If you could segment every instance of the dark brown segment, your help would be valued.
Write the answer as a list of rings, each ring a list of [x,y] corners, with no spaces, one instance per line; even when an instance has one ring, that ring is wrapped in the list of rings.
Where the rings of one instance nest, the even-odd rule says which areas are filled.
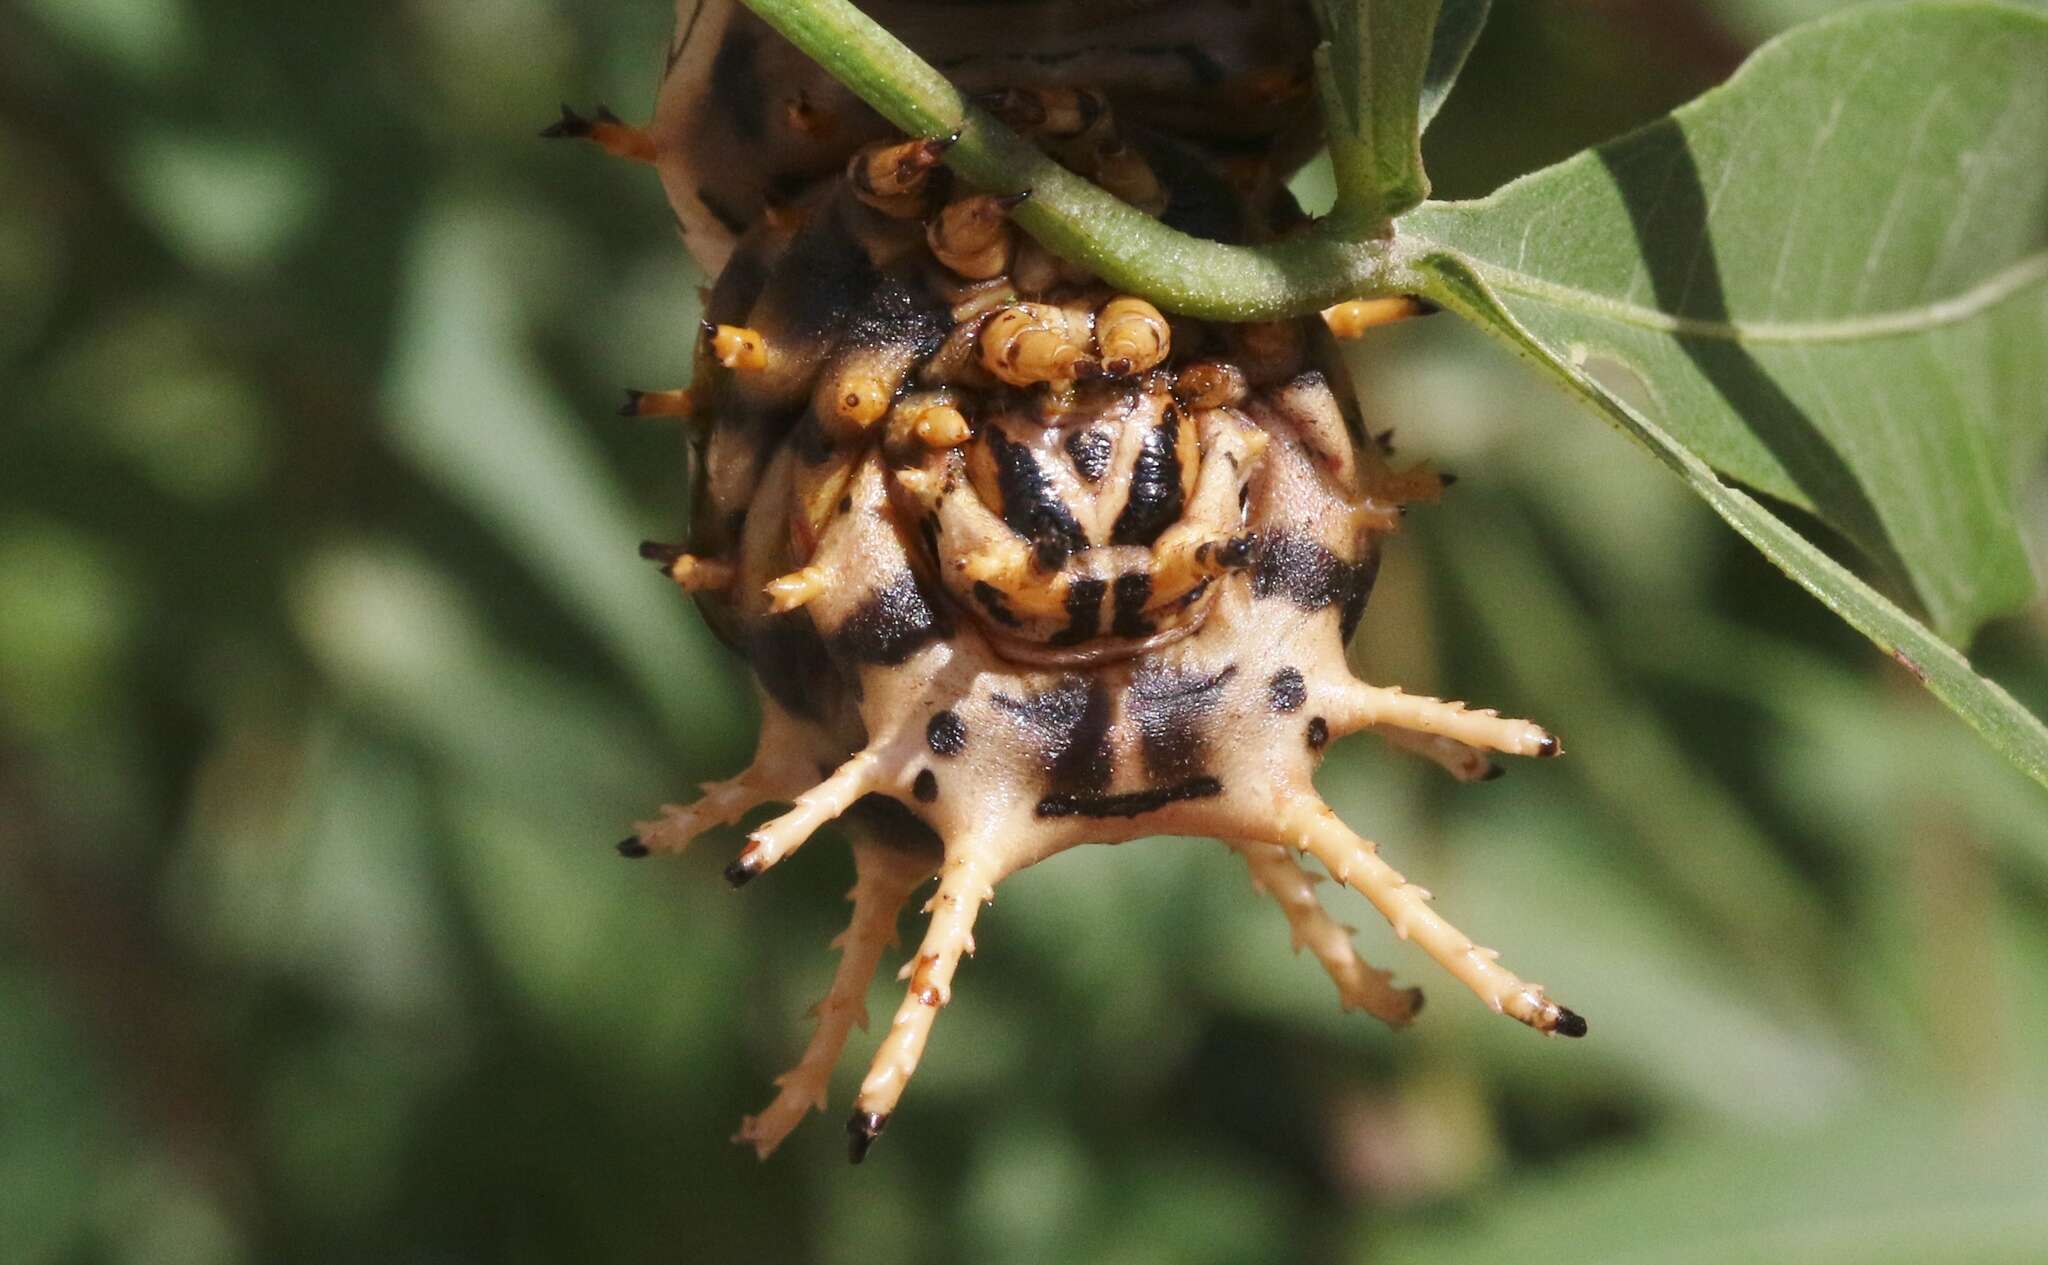
[[[1269,703],[1272,710],[1281,713],[1289,713],[1297,710],[1305,704],[1307,695],[1304,677],[1298,668],[1290,666],[1279,669],[1268,682]]]
[[[616,846],[616,850],[620,856],[629,859],[644,859],[650,855],[650,851],[646,844],[637,836],[633,836],[620,841]]]
[[[837,657],[859,663],[892,666],[901,665],[924,646],[953,634],[948,620],[939,612],[910,572],[904,570],[881,587],[830,635],[830,646]]]
[[[1305,736],[1308,747],[1314,751],[1320,751],[1328,743],[1329,733],[1328,723],[1325,718],[1318,716],[1310,719],[1306,727]]]
[[[940,711],[932,716],[927,726],[927,743],[933,753],[942,757],[956,756],[966,748],[967,732],[964,723],[956,713],[949,709]]]
[[[1234,665],[1212,675],[1162,668],[1143,668],[1130,684],[1125,695],[1125,712],[1137,729],[1145,766],[1151,780],[1161,784],[1186,784],[1207,773],[1205,757],[1210,719],[1221,705],[1224,686],[1238,671]]]
[[[934,773],[929,769],[924,769],[917,774],[913,784],[913,795],[919,802],[930,803],[939,797],[939,787]]]
[[[1585,1019],[1567,1008],[1559,1006],[1556,1022],[1553,1031],[1558,1035],[1570,1038],[1582,1038],[1588,1033],[1588,1025]]]

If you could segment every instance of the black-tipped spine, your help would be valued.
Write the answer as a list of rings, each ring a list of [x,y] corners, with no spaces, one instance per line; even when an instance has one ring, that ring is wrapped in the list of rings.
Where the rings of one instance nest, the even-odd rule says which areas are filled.
[[[863,1162],[874,1142],[886,1127],[889,1117],[884,1114],[863,1111],[856,1109],[848,1120],[848,1152],[850,1163],[857,1165]]]

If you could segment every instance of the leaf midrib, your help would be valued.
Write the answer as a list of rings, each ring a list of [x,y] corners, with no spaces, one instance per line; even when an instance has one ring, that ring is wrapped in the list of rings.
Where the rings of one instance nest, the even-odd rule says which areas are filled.
[[[1773,321],[1715,320],[1681,316],[1512,269],[1425,239],[1412,239],[1420,254],[1436,248],[1456,255],[1496,289],[1616,322],[1676,337],[1754,344],[1813,345],[1870,340],[1913,334],[1963,322],[1989,311],[2033,285],[2048,281],[2048,248],[2017,259],[1965,290],[1943,299],[1906,308],[1830,320],[1781,322]]]

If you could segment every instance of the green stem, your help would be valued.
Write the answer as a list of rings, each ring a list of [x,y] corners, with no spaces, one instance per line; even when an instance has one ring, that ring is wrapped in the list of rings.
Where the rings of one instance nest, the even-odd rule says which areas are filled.
[[[1250,321],[1303,316],[1345,299],[1407,293],[1422,284],[1399,241],[1389,236],[1361,237],[1326,222],[1301,238],[1258,246],[1235,246],[1196,238],[1163,225],[1066,170],[967,99],[942,75],[847,0],[744,0],[747,6],[904,132],[923,137],[959,135],[946,161],[972,184],[993,192],[1029,191],[1032,197],[1013,214],[1018,223],[1049,249],[1090,269],[1111,284],[1146,298],[1167,311],[1207,319]]]

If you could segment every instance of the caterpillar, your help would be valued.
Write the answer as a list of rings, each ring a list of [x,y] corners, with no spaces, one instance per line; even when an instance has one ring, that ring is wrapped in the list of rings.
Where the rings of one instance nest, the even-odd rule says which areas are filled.
[[[687,541],[641,546],[752,670],[763,718],[750,766],[637,825],[618,850],[632,859],[668,854],[768,803],[789,807],[754,829],[724,874],[737,887],[784,863],[829,821],[850,838],[856,875],[840,959],[805,1052],[735,1137],[766,1158],[825,1095],[904,906],[936,876],[923,937],[902,968],[906,994],[883,1034],[848,1121],[850,1158],[859,1163],[896,1110],[974,942],[975,917],[1006,877],[1074,846],[1158,835],[1211,836],[1233,849],[1335,982],[1341,1005],[1405,1026],[1423,998],[1363,961],[1315,896],[1303,852],[1370,903],[1493,1009],[1550,1035],[1583,1036],[1586,1022],[1464,935],[1317,796],[1312,775],[1332,741],[1368,730],[1471,781],[1499,773],[1486,753],[1555,757],[1561,746],[1541,725],[1354,679],[1343,654],[1371,592],[1382,544],[1410,504],[1436,502],[1448,480],[1424,467],[1398,470],[1364,427],[1331,340],[1424,310],[1412,299],[1352,302],[1305,320],[1235,325],[1182,318],[1114,288],[1020,232],[1010,217],[1029,190],[969,189],[944,166],[947,137],[903,137],[732,0],[682,0],[654,117],[645,127],[567,109],[545,135],[581,138],[658,170],[688,249],[713,282],[689,388],[629,393],[624,413],[688,420],[697,488]],[[1000,118],[1068,167],[1178,229],[1223,241],[1265,241],[1304,222],[1283,182],[1317,142],[1308,87],[1315,28],[1304,4],[1158,0],[887,1],[869,10]]]

